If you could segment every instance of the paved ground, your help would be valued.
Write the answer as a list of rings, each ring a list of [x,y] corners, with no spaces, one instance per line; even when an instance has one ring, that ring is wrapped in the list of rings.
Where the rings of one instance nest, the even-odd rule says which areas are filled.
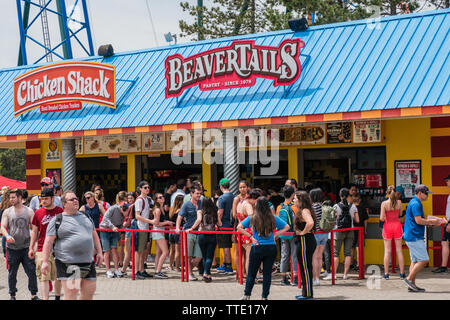
[[[126,278],[116,279],[106,279],[104,268],[97,268],[98,279],[95,300],[102,300],[116,299],[121,300],[237,300],[243,295],[244,286],[235,281],[235,275],[219,275],[213,271],[213,282],[207,283],[200,281],[186,283],[180,281],[180,272],[166,271],[170,278],[165,280],[155,279],[131,281],[131,270]],[[338,273],[337,284],[332,286],[330,281],[321,280],[320,286],[314,288],[314,296],[318,299],[343,300],[398,300],[413,299],[428,300],[435,299],[450,300],[450,273],[442,274],[434,274],[429,267],[418,276],[417,285],[426,289],[426,293],[408,293],[404,284],[398,277],[398,273],[391,276],[390,280],[385,280],[370,274],[366,274],[366,279],[358,281],[356,272],[351,273],[349,280],[342,280],[342,274]],[[295,295],[300,294],[300,290],[295,287],[280,286],[280,274],[274,274],[269,299],[274,300],[293,300]],[[1,255],[0,260],[0,300],[9,300],[7,271],[5,265],[5,260]],[[27,287],[27,279],[22,267],[20,267],[18,277],[18,287],[17,300],[28,300],[30,296]],[[252,298],[256,300],[261,296],[261,284],[256,284],[253,291]],[[154,274],[153,263],[149,263],[149,272]]]

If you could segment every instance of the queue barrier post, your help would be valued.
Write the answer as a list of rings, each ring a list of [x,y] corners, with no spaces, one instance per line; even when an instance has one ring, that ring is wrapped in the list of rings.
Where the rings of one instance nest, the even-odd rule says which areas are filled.
[[[134,237],[135,233],[134,231],[131,231],[131,238],[132,260],[132,280],[135,280],[135,235]]]
[[[239,271],[239,275],[240,283],[242,286],[243,282],[243,273],[242,266],[243,268],[242,261],[242,235],[240,234],[236,234],[238,243],[238,257]]]
[[[364,253],[364,229],[363,227],[359,227],[358,234],[359,238],[358,245],[359,243],[358,254],[359,274],[359,278],[360,280],[365,278],[365,272],[364,257],[363,259]]]
[[[182,232],[179,233],[180,237],[180,258],[181,276],[181,282],[184,282],[185,280],[184,267],[184,233]]]
[[[189,282],[189,266],[188,255],[187,238],[187,233],[184,231],[183,230],[184,236],[184,251],[185,257],[184,255],[185,261],[185,281],[188,282]]]
[[[331,278],[332,285],[335,285],[335,271],[334,254],[334,230],[331,230],[331,237],[330,241],[331,249],[331,272],[332,280]]]

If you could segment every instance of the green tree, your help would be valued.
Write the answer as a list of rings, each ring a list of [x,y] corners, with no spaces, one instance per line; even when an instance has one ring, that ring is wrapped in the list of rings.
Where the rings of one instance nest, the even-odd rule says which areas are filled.
[[[217,38],[238,35],[288,29],[288,22],[290,18],[307,17],[314,12],[316,18],[313,24],[324,24],[369,18],[374,15],[381,16],[415,12],[419,7],[417,1],[412,0],[296,0],[211,0],[200,7],[186,2],[180,2],[181,9],[196,19],[193,23],[189,23],[184,20],[179,21],[182,37],[190,37],[194,40]],[[441,3],[443,7],[450,0],[430,0]],[[197,20],[201,16],[201,23]]]
[[[26,180],[25,153],[25,149],[4,149],[0,151],[0,175],[8,178],[22,181]]]

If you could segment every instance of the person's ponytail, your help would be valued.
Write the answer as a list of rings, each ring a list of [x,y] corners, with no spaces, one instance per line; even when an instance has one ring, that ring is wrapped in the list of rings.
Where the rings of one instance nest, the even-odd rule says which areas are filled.
[[[396,191],[395,187],[393,185],[389,185],[387,189],[387,192],[389,196],[389,200],[392,208],[392,210],[394,210],[397,204],[398,197]]]

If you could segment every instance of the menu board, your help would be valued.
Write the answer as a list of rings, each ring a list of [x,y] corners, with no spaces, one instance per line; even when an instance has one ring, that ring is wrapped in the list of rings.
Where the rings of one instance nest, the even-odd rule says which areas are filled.
[[[414,194],[415,187],[421,183],[421,160],[407,160],[405,161],[395,161],[395,182],[396,188],[398,192],[402,193],[402,200],[407,200],[413,198]]]
[[[183,142],[185,138],[185,135],[174,135],[175,142],[171,140],[172,134],[174,132],[169,132],[167,133],[166,134],[166,149],[167,151],[171,151],[177,144]],[[189,133],[191,134],[190,137],[189,149],[192,150],[193,144],[193,133]]]
[[[300,136],[301,144],[325,144],[326,142],[325,129],[325,125],[320,125],[316,126],[309,126],[301,127],[301,132]]]
[[[104,148],[102,136],[85,136],[83,140],[84,141],[84,145],[83,149],[85,154],[105,153],[107,152],[105,146]]]
[[[362,143],[381,142],[381,120],[369,120],[367,121],[357,121],[353,122],[353,143]]]
[[[122,136],[122,152],[140,152],[141,150],[141,135],[139,134],[125,134],[123,135]]]
[[[106,153],[114,153],[121,152],[123,148],[124,143],[123,145],[122,137],[119,135],[105,135],[99,139],[103,140],[102,146]]]
[[[150,133],[147,133],[142,135],[142,151],[145,152],[158,152],[165,151],[165,145],[166,147],[165,138],[165,133],[163,132],[154,132]]]
[[[75,139],[75,153],[78,154],[83,154],[83,140],[80,136],[80,138]]]
[[[284,146],[285,145],[300,145],[300,139],[302,127],[291,127],[289,128],[280,128],[279,135],[279,137],[280,145]]]
[[[335,123],[329,123],[326,125],[327,129],[327,144],[347,143],[351,143],[352,141],[352,136],[351,131],[352,123],[350,122],[339,122]]]

